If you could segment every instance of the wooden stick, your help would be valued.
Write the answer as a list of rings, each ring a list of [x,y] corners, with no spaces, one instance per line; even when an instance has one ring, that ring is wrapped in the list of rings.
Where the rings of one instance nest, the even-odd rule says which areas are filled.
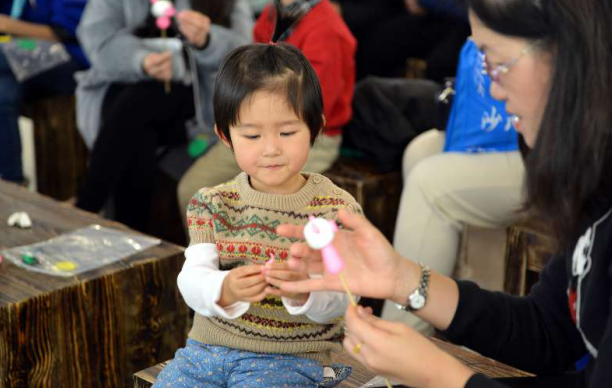
[[[351,304],[353,307],[357,307],[357,304],[355,299],[352,293],[349,288],[343,273],[341,272],[339,276],[343,286],[349,298],[349,300]]]
[[[168,80],[164,81],[164,89],[166,94],[169,94],[171,90],[170,82],[171,81]],[[162,29],[161,32],[161,36],[163,39],[167,39],[167,31],[164,29]]]
[[[350,303],[353,307],[357,307],[357,304],[353,294],[352,293],[349,288],[343,272],[342,271],[339,275],[342,284],[349,298]],[[387,388],[393,388],[391,383],[389,379],[385,377],[385,381]]]

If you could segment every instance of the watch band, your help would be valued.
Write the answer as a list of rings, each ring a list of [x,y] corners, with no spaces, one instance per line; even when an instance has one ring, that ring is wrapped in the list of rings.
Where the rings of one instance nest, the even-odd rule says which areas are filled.
[[[423,308],[427,301],[430,276],[430,268],[419,261],[421,273],[418,287],[411,293],[409,294],[407,304],[405,305],[397,304],[398,308],[412,312],[417,311]]]

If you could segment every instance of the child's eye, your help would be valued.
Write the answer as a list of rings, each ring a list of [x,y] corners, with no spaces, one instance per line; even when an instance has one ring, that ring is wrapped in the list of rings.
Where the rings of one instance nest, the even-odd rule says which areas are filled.
[[[251,140],[255,140],[259,138],[261,136],[257,135],[244,135],[245,138]]]
[[[293,131],[291,132],[282,132],[281,135],[283,137],[288,137],[293,135],[298,131]]]

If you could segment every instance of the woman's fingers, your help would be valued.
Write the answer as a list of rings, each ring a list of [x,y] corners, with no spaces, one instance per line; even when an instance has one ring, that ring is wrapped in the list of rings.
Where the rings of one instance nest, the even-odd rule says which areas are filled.
[[[365,232],[370,232],[373,228],[375,231],[375,227],[362,215],[351,212],[345,209],[340,209],[338,213],[338,217],[340,221],[346,229],[352,230],[358,233]]]
[[[307,293],[313,291],[330,290],[330,285],[325,282],[323,278],[313,278],[299,281],[291,282],[279,282],[279,287],[284,291],[291,293]],[[340,291],[342,289],[336,289],[336,291]]]
[[[283,280],[287,281],[304,280],[308,278],[303,273],[289,270],[268,270],[264,272],[266,279],[270,279]]]

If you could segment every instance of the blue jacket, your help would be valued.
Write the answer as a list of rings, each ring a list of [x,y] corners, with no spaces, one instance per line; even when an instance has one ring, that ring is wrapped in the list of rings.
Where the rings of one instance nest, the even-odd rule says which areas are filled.
[[[86,4],[88,0],[28,0],[26,4],[20,19],[21,20],[39,24],[43,24],[60,28],[67,32],[71,39],[63,40],[66,48],[74,59],[85,67],[88,66],[88,62],[76,39],[76,29],[79,23]],[[2,1],[0,8],[0,13],[10,15],[13,1]]]

